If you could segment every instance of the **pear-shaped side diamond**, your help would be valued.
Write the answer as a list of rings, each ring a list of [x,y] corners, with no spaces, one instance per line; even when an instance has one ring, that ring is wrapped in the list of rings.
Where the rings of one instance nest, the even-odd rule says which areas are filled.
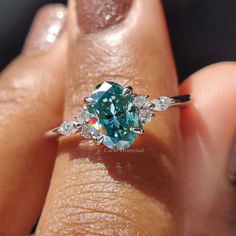
[[[150,122],[155,116],[154,112],[149,109],[149,107],[146,107],[142,108],[139,112],[139,119],[142,124],[145,124]]]
[[[152,101],[150,102],[156,106],[152,109],[155,111],[164,111],[168,109],[173,102],[173,99],[172,99],[168,97],[160,96],[162,97],[159,97],[155,99]]]
[[[148,123],[153,119],[155,115],[153,111],[150,108],[150,102],[148,101],[148,97],[147,95],[137,94],[139,95],[135,95],[134,100],[134,104],[137,109],[138,115],[139,115],[139,119],[142,124]]]
[[[65,121],[65,123],[64,121],[58,129],[58,133],[59,133],[66,136],[72,135],[78,132],[79,128],[79,126],[77,122],[73,121]]]
[[[84,109],[82,110],[76,114],[75,118],[79,123],[84,124],[88,123],[89,119],[90,119],[90,115],[88,111],[89,110]]]
[[[135,95],[134,100],[134,102],[133,100],[135,106],[139,109],[140,109],[146,105],[148,101],[148,96],[140,94],[141,95]]]

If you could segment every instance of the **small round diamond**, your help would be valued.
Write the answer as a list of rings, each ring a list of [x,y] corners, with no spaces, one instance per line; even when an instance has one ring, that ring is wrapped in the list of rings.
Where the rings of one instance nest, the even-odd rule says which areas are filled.
[[[146,103],[147,105],[148,100],[146,95],[136,95],[134,98],[134,104],[136,107],[140,109],[145,106]]]
[[[93,133],[92,130],[89,125],[83,125],[81,129],[81,136],[85,138],[89,139],[93,137]]]
[[[66,121],[62,123],[58,130],[58,134],[59,133],[66,136],[72,135],[78,132],[79,128],[78,123],[73,121]]]
[[[162,97],[159,97],[155,99],[152,101],[150,102],[156,106],[152,109],[155,111],[164,111],[168,109],[172,103],[172,99],[168,97],[160,96]]]
[[[148,123],[153,119],[155,115],[148,107],[145,107],[139,111],[139,120],[140,120],[142,124]]]
[[[97,138],[101,136],[104,136],[100,133],[99,132],[94,125],[93,117],[92,119],[91,117],[88,123],[89,124],[86,124],[82,125],[81,132],[81,136],[86,138],[89,139],[93,138]]]
[[[153,111],[150,108],[150,102],[148,100],[148,96],[140,94],[141,95],[136,95],[134,99],[134,105],[136,106],[138,114],[139,114],[139,119],[142,124],[148,123],[153,119],[154,115]]]
[[[88,111],[84,109],[82,110],[76,114],[75,118],[78,122],[82,124],[86,124],[89,120],[90,119],[90,115]]]

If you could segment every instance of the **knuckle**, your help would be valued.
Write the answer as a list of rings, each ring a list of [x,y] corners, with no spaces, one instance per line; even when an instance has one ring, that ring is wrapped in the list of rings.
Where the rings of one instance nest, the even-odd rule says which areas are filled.
[[[31,114],[37,112],[37,108],[41,109],[52,110],[52,114],[58,114],[58,108],[55,108],[54,103],[55,99],[52,99],[52,96],[56,97],[52,90],[53,86],[53,81],[54,77],[53,72],[49,73],[46,69],[40,68],[39,67],[37,62],[33,60],[26,59],[24,60],[18,60],[7,70],[3,74],[0,82],[0,108],[1,112],[0,116],[3,116],[11,114],[15,114],[19,115],[19,109],[22,115],[25,114]]]
[[[44,216],[44,224],[41,228],[46,235],[134,235],[156,235],[156,232],[163,232],[167,230],[170,216],[164,207],[160,205],[157,210],[156,202],[151,201],[147,204],[143,201],[144,197],[139,193],[135,193],[134,189],[130,186],[114,180],[108,175],[106,170],[102,164],[96,165],[86,166],[84,170],[80,168],[80,173],[77,172],[75,166],[66,173],[62,175],[64,180],[60,188],[55,191],[54,200],[47,211],[47,215]],[[152,223],[158,216],[158,222]],[[159,213],[156,213],[158,209]]]

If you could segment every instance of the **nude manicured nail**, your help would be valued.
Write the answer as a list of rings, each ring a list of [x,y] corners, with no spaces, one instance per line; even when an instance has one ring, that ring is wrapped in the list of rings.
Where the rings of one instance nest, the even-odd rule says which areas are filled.
[[[236,184],[236,141],[235,141],[231,148],[230,152],[228,165],[227,172],[228,177],[230,181],[234,184]]]
[[[76,5],[77,17],[80,30],[85,34],[94,33],[110,28],[122,22],[126,17],[131,7],[133,0],[76,0]]]
[[[31,29],[25,42],[24,48],[23,49],[23,53],[31,53],[36,51],[45,50],[49,47],[56,42],[62,31],[65,25],[66,13],[66,7],[60,4],[51,4],[41,9],[37,14],[33,22]]]

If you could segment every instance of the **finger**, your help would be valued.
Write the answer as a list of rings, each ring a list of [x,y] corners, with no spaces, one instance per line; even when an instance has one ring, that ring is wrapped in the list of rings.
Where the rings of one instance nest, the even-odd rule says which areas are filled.
[[[46,37],[50,35],[48,28],[59,24],[57,14],[61,13],[65,14],[65,8],[61,6],[48,6],[40,11],[36,18],[30,35],[31,39],[28,39],[24,50],[24,55],[19,56],[1,75],[0,86],[0,131],[1,135],[0,150],[0,235],[26,235],[30,232],[31,228],[40,214],[49,183],[50,178],[56,154],[57,144],[51,141],[46,141],[43,137],[44,132],[61,121],[64,86],[63,81],[65,59],[65,38],[60,38],[56,43],[57,34],[54,34],[55,40],[55,44],[48,47],[53,42],[48,42]],[[39,47],[35,44],[37,40],[42,42]]]
[[[38,235],[62,235],[69,231],[71,235],[93,235],[97,234],[108,235],[177,235],[179,230],[176,225],[177,219],[181,224],[182,218],[180,208],[178,183],[179,159],[179,141],[178,112],[174,110],[161,115],[150,125],[145,127],[145,137],[137,140],[133,150],[144,150],[140,153],[106,153],[103,148],[83,146],[78,146],[78,140],[70,140],[62,143],[60,156],[58,157],[51,186],[44,211],[38,229]],[[65,119],[71,119],[82,104],[83,97],[89,96],[95,85],[102,81],[112,80],[126,86],[131,85],[137,93],[148,94],[152,97],[162,94],[171,95],[175,94],[177,89],[174,66],[168,40],[166,27],[160,2],[155,0],[142,1],[78,1],[76,6],[74,1],[70,1],[69,30],[69,73],[65,111]],[[126,12],[130,6],[130,13]],[[119,22],[118,26],[113,24]]]
[[[236,234],[235,219],[236,221],[236,205],[235,203],[236,191],[235,187],[228,177],[236,173],[235,158],[236,158],[234,146],[235,144],[236,116],[234,109],[236,105],[236,63],[221,63],[206,68],[191,76],[181,87],[181,92],[191,92],[194,99],[194,105],[183,110],[182,123],[185,146],[185,166],[186,174],[185,183],[186,189],[185,193],[186,221],[186,235],[227,235],[231,236]]]

